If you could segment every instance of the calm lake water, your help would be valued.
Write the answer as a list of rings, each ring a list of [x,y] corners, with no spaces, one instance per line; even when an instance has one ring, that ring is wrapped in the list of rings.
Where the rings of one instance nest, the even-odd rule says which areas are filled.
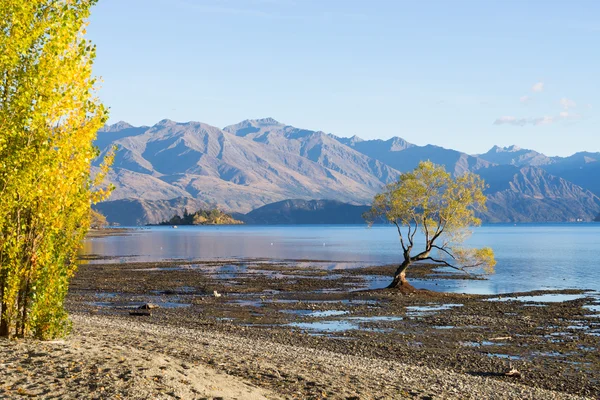
[[[90,239],[85,242],[84,253],[122,257],[124,261],[150,261],[172,259],[261,258],[327,260],[350,263],[359,262],[375,265],[398,263],[401,257],[400,246],[395,228],[384,226],[368,227],[361,225],[302,226],[228,226],[180,227],[176,229],[169,227],[156,227],[134,231],[132,235]],[[563,224],[557,225],[542,224],[538,225],[490,225],[477,228],[467,244],[474,246],[490,246],[495,250],[497,262],[496,272],[484,281],[458,281],[416,282],[415,286],[428,287],[434,286],[439,290],[469,293],[504,293],[545,289],[581,288],[600,291],[600,224]],[[331,262],[331,269],[337,265]]]

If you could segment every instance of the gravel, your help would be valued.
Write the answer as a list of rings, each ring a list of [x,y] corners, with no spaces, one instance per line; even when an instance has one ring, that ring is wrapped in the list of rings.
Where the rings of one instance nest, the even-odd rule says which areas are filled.
[[[164,374],[180,371],[182,365],[192,365],[198,368],[207,368],[205,372],[225,374],[233,382],[241,382],[249,388],[261,388],[260,396],[267,398],[287,398],[384,399],[406,398],[435,399],[579,399],[583,397],[531,387],[523,384],[516,378],[514,383],[438,369],[352,355],[346,355],[318,349],[281,344],[262,339],[246,338],[242,326],[237,334],[229,334],[211,331],[153,324],[144,322],[138,317],[92,316],[77,313],[72,315],[74,330],[72,337],[63,346],[76,346],[84,338],[87,343],[128,353],[151,355],[151,359],[166,357],[171,361],[162,365]],[[105,391],[110,392],[116,381],[107,381]],[[202,398],[197,396],[186,397],[185,393],[179,398]],[[525,370],[523,379],[528,379]],[[144,390],[158,390],[151,387]],[[44,372],[51,375],[51,371]]]

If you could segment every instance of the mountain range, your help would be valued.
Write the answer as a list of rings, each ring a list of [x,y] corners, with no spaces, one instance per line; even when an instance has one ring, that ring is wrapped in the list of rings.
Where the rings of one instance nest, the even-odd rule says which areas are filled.
[[[414,169],[422,159],[443,165],[456,176],[468,171],[480,174],[487,182],[488,210],[482,217],[489,222],[532,222],[593,220],[600,212],[600,153],[581,152],[568,157],[549,157],[535,151],[512,146],[507,148],[495,147],[485,154],[473,155],[432,145],[418,146],[397,137],[386,140],[364,140],[358,137],[345,138],[322,132],[298,128],[267,118],[255,120],[246,120],[222,129],[200,122],[179,123],[165,119],[152,126],[135,127],[123,121],[100,129],[96,143],[101,152],[92,169],[97,168],[102,158],[114,145],[118,150],[108,179],[116,188],[109,201],[94,206],[112,222],[127,225],[154,223],[168,219],[185,208],[194,211],[199,208],[216,207],[228,212],[247,213],[268,204],[290,199],[305,200],[327,199],[354,205],[367,205],[384,184],[397,180],[401,173]]]

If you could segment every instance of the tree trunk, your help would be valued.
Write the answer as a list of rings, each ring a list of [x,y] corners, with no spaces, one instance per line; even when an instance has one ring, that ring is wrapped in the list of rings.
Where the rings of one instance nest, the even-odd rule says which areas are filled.
[[[7,321],[6,321],[4,316],[6,311],[6,304],[4,301],[4,279],[0,279],[0,285],[2,285],[0,288],[0,337],[9,337],[9,330]]]
[[[6,305],[7,307],[6,303],[2,302],[2,306],[1,309],[2,314],[0,316],[0,337],[3,337],[10,338],[10,330],[8,322],[5,317]]]
[[[409,266],[411,264],[410,260],[405,260],[398,268],[394,274],[394,278],[392,282],[388,287],[389,288],[411,287],[411,286],[406,279],[406,270]]]

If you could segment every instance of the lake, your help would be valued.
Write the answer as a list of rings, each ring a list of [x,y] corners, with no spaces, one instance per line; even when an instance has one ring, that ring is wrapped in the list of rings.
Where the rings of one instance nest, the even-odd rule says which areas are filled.
[[[175,229],[171,227],[156,227],[140,229],[127,236],[113,236],[86,240],[83,253],[123,258],[112,261],[152,261],[170,259],[250,258],[327,260],[340,262],[340,267],[348,265],[343,263],[366,263],[372,265],[398,263],[401,258],[401,249],[395,228],[387,226],[377,226],[369,228],[364,225],[300,225],[296,226],[192,226]],[[467,244],[474,246],[490,246],[495,250],[497,262],[496,272],[485,281],[464,281],[460,280],[415,282],[414,286],[454,292],[487,294],[550,289],[580,288],[600,291],[600,224],[539,224],[505,225],[500,224],[477,227]]]

